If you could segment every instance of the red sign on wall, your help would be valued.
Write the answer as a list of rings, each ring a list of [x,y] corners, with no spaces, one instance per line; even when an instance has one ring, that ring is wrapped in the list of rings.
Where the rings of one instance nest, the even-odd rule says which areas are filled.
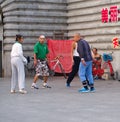
[[[107,23],[109,21],[108,14],[108,9],[107,8],[103,8],[101,12],[102,17],[102,21],[103,23]]]
[[[117,6],[111,6],[110,9],[110,22],[117,22],[118,20],[118,11]]]
[[[119,41],[117,37],[114,37],[112,40],[112,41],[114,48],[118,47],[119,45]]]
[[[102,23],[114,22],[118,22],[120,19],[120,17],[118,16],[120,12],[120,11],[117,6],[112,6],[111,5],[110,10],[107,8],[103,8],[101,11],[101,19]]]

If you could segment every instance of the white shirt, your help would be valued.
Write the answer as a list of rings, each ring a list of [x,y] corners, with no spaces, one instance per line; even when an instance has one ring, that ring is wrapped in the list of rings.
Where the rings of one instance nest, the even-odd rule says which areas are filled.
[[[74,44],[76,45],[73,53],[73,56],[79,56],[79,53],[77,51],[77,43]]]
[[[14,57],[20,57],[24,63],[27,63],[27,61],[25,57],[23,55],[22,44],[21,44],[18,42],[17,42],[13,44],[11,52],[11,58]]]

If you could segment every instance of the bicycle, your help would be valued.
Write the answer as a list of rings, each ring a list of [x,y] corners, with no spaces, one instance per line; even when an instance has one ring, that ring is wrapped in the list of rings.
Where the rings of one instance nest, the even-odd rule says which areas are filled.
[[[103,57],[104,62],[101,66],[98,61],[93,61],[93,66],[92,70],[93,68],[93,73],[94,79],[96,79],[100,77],[101,78],[105,71],[105,69],[109,69],[110,75],[114,81],[115,79],[115,75],[112,64],[111,63],[113,60],[112,54],[113,52],[108,54],[104,53],[102,57]]]
[[[50,69],[50,65],[48,65],[49,67],[49,72],[51,76],[54,76],[55,74],[55,70],[58,65],[60,69],[62,74],[63,74],[64,78],[67,79],[67,77],[64,69],[63,66],[60,61],[60,58],[65,58],[61,55],[60,55],[56,57],[52,60],[48,62],[51,63],[55,63]]]
[[[63,67],[59,59],[61,58],[65,58],[64,57],[60,55],[61,56],[58,56],[52,60],[48,62],[50,62],[51,63],[55,63],[52,68],[50,68],[49,63],[47,64],[49,69],[49,72],[50,76],[54,76],[55,74],[55,70],[58,65],[60,69],[63,74],[64,78],[67,79],[67,77]],[[34,59],[34,57],[27,56],[26,58],[27,58],[28,63],[29,64],[25,65],[26,70],[27,68],[28,74],[29,72],[31,76],[34,76],[35,74]],[[40,79],[42,79],[41,76]]]

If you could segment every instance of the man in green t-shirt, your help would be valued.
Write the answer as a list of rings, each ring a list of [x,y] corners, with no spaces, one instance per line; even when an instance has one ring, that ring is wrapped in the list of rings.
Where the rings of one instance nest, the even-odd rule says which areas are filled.
[[[45,37],[46,36],[42,35],[39,37],[39,41],[34,45],[34,64],[36,71],[36,72],[33,83],[32,84],[31,88],[38,89],[39,89],[36,84],[37,81],[39,76],[42,76],[44,81],[43,86],[43,88],[51,88],[51,87],[47,85],[47,81],[49,74],[49,70],[48,68],[46,58],[48,57],[46,57],[49,52],[47,45],[43,42],[45,42]]]

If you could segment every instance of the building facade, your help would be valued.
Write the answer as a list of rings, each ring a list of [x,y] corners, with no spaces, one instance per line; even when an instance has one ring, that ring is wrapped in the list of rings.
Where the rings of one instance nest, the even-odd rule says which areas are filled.
[[[0,3],[2,19],[4,21],[0,21],[0,34],[2,45],[3,45],[2,50],[2,58],[0,62],[2,63],[2,67],[1,71],[4,76],[10,76],[11,72],[10,63],[10,53],[11,47],[15,40],[15,35],[20,33],[21,34],[24,36],[24,42],[23,47],[24,51],[24,55],[33,55],[33,46],[36,42],[37,41],[40,34],[42,34],[46,35],[46,37],[52,38],[54,32],[59,32],[64,31],[65,34],[67,31],[67,5],[66,0],[0,0]],[[3,30],[2,28],[3,26]]]
[[[39,35],[44,33],[47,37],[52,38],[54,33],[64,32],[64,37],[69,38],[74,35],[73,34],[78,32],[85,37],[86,40],[90,43],[91,47],[96,47],[102,55],[103,52],[107,52],[109,53],[113,51],[114,59],[113,63],[114,69],[115,71],[119,71],[119,67],[120,67],[119,63],[120,59],[119,52],[119,48],[114,49],[112,45],[112,39],[113,37],[117,37],[119,38],[120,27],[120,22],[114,22],[102,23],[101,18],[101,10],[104,8],[108,8],[109,10],[111,6],[116,6],[120,9],[120,1],[118,0],[64,0],[0,0],[0,44],[1,48],[0,53],[1,58],[0,59],[0,69],[1,73],[0,75],[9,76],[11,75],[10,60],[10,53],[11,47],[14,42],[15,38],[15,35],[19,33],[24,35],[24,40],[25,38],[24,44],[23,46],[25,55],[33,55],[33,46],[36,42]]]
[[[84,36],[86,40],[90,42],[91,47],[96,47],[101,54],[105,53],[109,53],[113,52],[113,60],[112,65],[113,63],[114,70],[120,73],[120,63],[119,65],[120,57],[120,48],[116,48],[114,49],[112,44],[112,40],[114,37],[118,37],[120,42],[120,21],[102,23],[101,18],[102,20],[101,13],[101,12],[103,8],[107,8],[108,10],[108,19],[110,19],[110,10],[113,6],[117,6],[117,10],[120,9],[120,1],[118,0],[67,0],[67,4],[68,15],[67,13],[68,18],[67,22],[68,26],[67,28],[68,32],[68,37],[72,36],[73,33],[79,32]],[[118,17],[120,17],[120,13],[119,12]]]

